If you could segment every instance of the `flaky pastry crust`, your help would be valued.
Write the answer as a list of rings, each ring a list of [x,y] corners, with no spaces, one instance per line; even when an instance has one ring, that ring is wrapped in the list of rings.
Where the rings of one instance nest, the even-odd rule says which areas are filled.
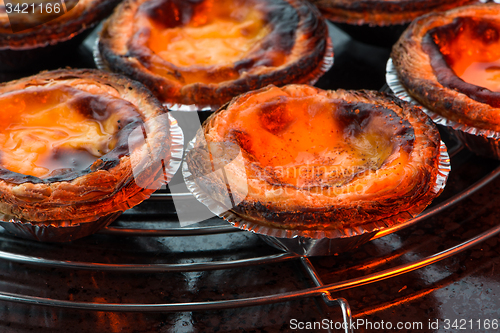
[[[460,6],[477,2],[477,0],[379,0],[309,0],[317,6],[328,19],[334,22],[362,25],[367,24],[374,26],[383,26],[408,23],[420,16],[435,11],[443,11]]]
[[[6,13],[0,14],[0,50],[23,50],[48,46],[69,40],[83,32],[97,25],[100,21],[109,16],[113,9],[121,0],[79,0],[75,6],[65,14],[53,20],[37,26],[17,33],[13,33],[10,27],[9,20]],[[30,11],[29,14],[18,14],[21,19],[31,20],[34,16]],[[66,3],[69,7],[75,0],[70,0]]]
[[[44,178],[19,174],[0,166],[0,214],[22,221],[55,225],[88,222],[125,210],[141,202],[160,186],[162,171],[159,158],[164,158],[167,165],[170,157],[170,140],[168,119],[157,122],[151,120],[164,114],[164,109],[158,100],[143,86],[122,76],[94,70],[75,70],[50,71],[0,85],[0,96],[9,92],[24,91],[46,87],[54,89],[67,86],[89,93],[93,96],[111,96],[124,102],[130,110],[121,114],[118,119],[118,131],[115,135],[116,144],[112,150],[99,158],[89,167],[83,170],[63,169]],[[148,127],[148,137],[133,141],[131,134],[146,123]],[[83,103],[82,113],[86,111]],[[93,117],[91,111],[87,117]],[[132,169],[139,165],[141,169]]]
[[[235,62],[228,64],[180,66],[161,59],[149,49],[144,47],[145,43],[143,39],[150,35],[150,31],[141,26],[136,26],[134,22],[144,14],[140,9],[147,5],[159,4],[183,13],[179,22],[169,23],[172,27],[181,28],[190,22],[192,13],[198,8],[215,6],[217,2],[206,0],[190,3],[177,0],[127,0],[122,3],[104,25],[100,38],[99,49],[104,62],[112,71],[121,72],[134,78],[148,86],[159,99],[165,103],[187,105],[208,106],[220,106],[239,94],[271,84],[280,85],[291,83],[308,83],[320,74],[324,58],[330,56],[328,30],[325,22],[316,8],[306,1],[290,0],[269,0],[233,1],[234,6],[245,5],[257,10],[262,10],[266,29],[271,29],[269,33],[248,52]],[[188,77],[193,71],[205,73],[206,81],[189,82]],[[162,76],[151,69],[154,62],[168,74]],[[284,60],[276,64],[271,58]]]
[[[491,33],[486,34],[483,28],[479,31],[471,31],[478,36],[476,40],[480,41],[484,39],[484,44],[498,42],[500,34],[500,5],[494,4],[479,5],[467,6],[442,13],[429,14],[414,21],[393,48],[391,56],[399,78],[402,84],[412,97],[430,110],[451,120],[461,124],[487,130],[500,131],[500,101],[499,94],[482,87],[476,86],[468,83],[459,78],[444,60],[443,56],[439,51],[429,33],[430,31],[454,24],[461,19],[477,18],[478,22],[492,22],[487,28],[491,30]],[[473,29],[474,25],[461,22],[461,30]],[[452,31],[449,36],[457,36]],[[489,35],[492,40],[486,40]]]
[[[197,136],[195,147],[188,156],[187,163],[197,185],[218,202],[227,202],[225,195],[229,192],[236,206],[231,209],[237,215],[256,223],[274,228],[298,230],[328,230],[358,226],[407,212],[409,216],[419,214],[439,193],[434,189],[438,175],[440,138],[437,129],[432,122],[420,109],[389,95],[367,91],[325,91],[305,85],[290,85],[282,88],[268,87],[235,98],[206,121]]]

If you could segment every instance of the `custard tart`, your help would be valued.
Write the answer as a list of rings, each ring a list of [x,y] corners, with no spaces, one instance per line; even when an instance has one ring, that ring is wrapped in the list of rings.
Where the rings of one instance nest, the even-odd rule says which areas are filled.
[[[444,13],[436,13],[417,19],[408,29],[394,47],[391,56],[398,80],[410,97],[427,108],[433,118],[443,124],[459,130],[457,134],[466,140],[466,144],[475,151],[482,150],[482,143],[490,147],[480,154],[500,158],[500,150],[497,140],[500,135],[500,5],[492,3],[488,4],[461,7]]]
[[[194,181],[200,190],[212,197],[215,202],[226,203],[225,194],[229,192],[233,206],[228,208],[245,222],[236,226],[247,227],[253,224],[270,228],[298,231],[287,236],[316,237],[318,231],[322,231],[321,235],[328,237],[338,230],[373,231],[374,226],[389,226],[419,214],[442,190],[447,176],[441,173],[440,158],[440,137],[437,129],[430,119],[418,108],[387,94],[368,91],[325,91],[305,85],[289,85],[282,88],[271,86],[239,96],[208,118],[197,135],[194,147],[187,156],[186,163]],[[270,235],[276,232],[265,231]]]
[[[104,65],[113,71],[124,73],[145,84],[162,102],[172,105],[220,106],[239,94],[271,84],[280,85],[288,83],[309,83],[315,80],[331,65],[332,53],[327,26],[317,9],[309,3],[301,0],[207,0],[194,1],[172,0],[125,0],[104,25],[100,36],[99,51]]]
[[[169,121],[160,102],[143,85],[121,76],[94,70],[57,70],[36,75],[0,85],[0,182],[0,212],[3,221],[21,222],[21,228],[26,227],[28,234],[33,231],[31,226],[72,227],[85,224],[88,232],[76,227],[75,233],[59,238],[65,231],[55,232],[54,238],[45,239],[43,235],[33,235],[38,239],[61,241],[75,239],[97,230],[88,226],[97,224],[101,227],[112,222],[112,217],[116,218],[119,213],[141,202],[161,185],[163,174],[162,165],[169,164],[171,141]]]
[[[24,71],[36,68],[40,69],[51,65],[65,57],[71,57],[79,43],[86,37],[88,32],[111,13],[120,0],[67,0],[60,2],[50,2],[38,0],[24,3],[21,1],[0,1],[0,71]],[[19,2],[21,7],[14,7]]]

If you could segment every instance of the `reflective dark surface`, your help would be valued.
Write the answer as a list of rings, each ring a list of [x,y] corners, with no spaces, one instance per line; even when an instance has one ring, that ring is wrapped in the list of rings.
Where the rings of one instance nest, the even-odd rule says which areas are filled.
[[[380,282],[342,291],[331,295],[343,297],[350,303],[355,321],[362,320],[371,322],[357,326],[356,332],[491,332],[500,318],[500,280],[499,237],[494,237],[472,249],[422,269]],[[104,303],[178,303],[230,299],[282,293],[312,287],[313,283],[297,260],[229,269],[187,272],[115,272],[48,267],[36,264],[21,264],[2,259],[0,263],[0,291],[63,300]],[[0,331],[5,332],[290,332],[304,324],[304,332],[323,331],[342,332],[338,330],[307,329],[306,322],[336,323],[342,320],[340,308],[327,306],[321,298],[306,298],[301,300],[227,310],[166,313],[88,311],[5,302],[1,302]],[[500,216],[500,179],[497,179],[461,203],[409,228],[363,245],[357,249],[331,257],[311,258],[312,263],[325,284],[359,277],[420,259],[456,245],[497,224]],[[67,244],[47,244],[15,238],[2,231],[0,235],[0,251],[51,259],[103,263],[142,264],[210,262],[249,258],[280,253],[253,234],[240,232],[215,235],[176,237],[145,237],[99,234]],[[381,89],[384,84],[385,66],[390,50],[366,45],[352,40],[337,29],[332,28],[335,57],[334,67],[317,84],[320,88]],[[461,150],[452,159],[452,169],[447,187],[435,204],[463,190],[499,166],[497,161],[477,157],[466,150]],[[125,213],[115,225],[142,228],[180,227],[171,201],[149,201]],[[94,40],[92,35],[76,54],[68,55],[68,62],[60,66],[93,67],[91,49]],[[215,217],[199,225],[218,225],[224,222]],[[453,146],[455,141],[443,132],[444,140]],[[413,328],[395,329],[398,322]],[[4,80],[26,74],[3,76]],[[390,322],[394,329],[387,329]]]

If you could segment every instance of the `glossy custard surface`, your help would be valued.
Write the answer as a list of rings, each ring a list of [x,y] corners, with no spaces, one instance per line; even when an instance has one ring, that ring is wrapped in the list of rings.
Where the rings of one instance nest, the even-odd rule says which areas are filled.
[[[500,28],[497,23],[470,17],[460,17],[451,24],[446,26],[435,29],[432,33],[434,41],[437,44],[447,63],[458,77],[467,83],[486,88],[494,92],[500,92]]]
[[[278,88],[274,88],[251,97],[240,104],[232,106],[233,110],[237,108],[240,112],[232,112],[230,117],[225,119],[225,124],[231,124],[229,131],[225,125],[218,129],[218,136],[238,144],[249,160],[258,163],[262,177],[271,183],[308,188],[316,186],[322,187],[329,186],[334,187],[344,185],[368,172],[376,172],[383,164],[391,164],[396,160],[402,166],[407,159],[412,145],[412,134],[407,123],[389,110],[379,108],[364,104],[337,103],[324,95],[291,96]],[[376,185],[373,189],[366,187],[365,191],[375,190]]]
[[[458,74],[464,81],[480,86],[484,87],[492,91],[500,92],[500,57],[494,61],[486,62],[472,62],[462,73]]]
[[[481,22],[473,18],[468,18],[460,25],[464,26],[454,39],[451,39],[447,45],[441,48],[441,52],[446,55],[447,61],[457,75],[466,82],[479,86],[487,88],[493,91],[500,92],[500,43],[498,27],[490,23],[485,22]]]
[[[68,87],[46,88],[39,87],[3,94],[0,98],[0,164],[8,170],[22,174],[35,176],[41,178],[46,177],[61,169],[83,170],[92,164],[97,158],[102,156],[111,150],[115,144],[113,137],[119,128],[119,118],[114,114],[110,113],[110,109],[117,106],[116,98],[106,95],[97,96],[81,90]]]
[[[195,7],[195,12],[188,24],[176,27],[165,28],[150,18],[151,28],[151,34],[148,41],[148,47],[163,59],[179,67],[186,66],[228,65],[242,58],[264,37],[269,33],[262,13],[256,9],[242,3],[237,6],[237,2],[224,0],[222,1],[205,1],[203,6]]]

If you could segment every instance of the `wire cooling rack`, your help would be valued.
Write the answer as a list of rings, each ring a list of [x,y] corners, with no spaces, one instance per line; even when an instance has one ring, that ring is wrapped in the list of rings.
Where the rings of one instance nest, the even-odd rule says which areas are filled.
[[[195,260],[179,263],[130,263],[126,262],[114,263],[55,259],[41,251],[34,255],[22,254],[10,249],[0,251],[0,260],[36,267],[48,267],[58,271],[71,270],[87,270],[99,272],[127,272],[137,274],[179,272],[202,272],[227,269],[255,267],[261,265],[272,265],[284,262],[298,262],[312,282],[312,287],[289,291],[249,297],[240,297],[236,295],[218,300],[173,302],[163,303],[131,303],[85,302],[32,295],[27,292],[15,293],[0,290],[0,300],[3,301],[52,307],[96,311],[129,312],[160,312],[203,311],[246,307],[269,304],[314,297],[321,297],[328,306],[338,305],[341,309],[346,332],[350,331],[348,324],[351,320],[351,312],[347,300],[335,297],[336,292],[369,284],[413,271],[445,259],[472,247],[500,232],[499,224],[456,245],[422,258],[356,278],[344,280],[324,285],[311,259],[291,253],[281,252],[263,255],[251,255],[243,259],[225,258],[218,260]],[[234,228],[218,218],[209,219],[208,225],[198,225],[186,227],[171,227],[178,223],[174,212],[155,217],[154,227],[146,220],[152,216],[133,210],[124,213],[117,225],[110,226],[100,233],[108,236],[126,239],[130,237],[161,238],[165,237],[180,240],[184,237],[215,237],[244,232]],[[495,167],[482,178],[454,195],[428,209],[415,219],[418,223],[442,212],[470,196],[500,175],[500,167]],[[172,210],[172,196],[189,199],[190,193],[171,194],[164,192],[154,193],[145,205],[154,204]],[[462,151],[462,145],[453,142],[449,151],[452,159]],[[3,233],[3,237],[11,237]],[[60,245],[63,250],[65,245]]]

